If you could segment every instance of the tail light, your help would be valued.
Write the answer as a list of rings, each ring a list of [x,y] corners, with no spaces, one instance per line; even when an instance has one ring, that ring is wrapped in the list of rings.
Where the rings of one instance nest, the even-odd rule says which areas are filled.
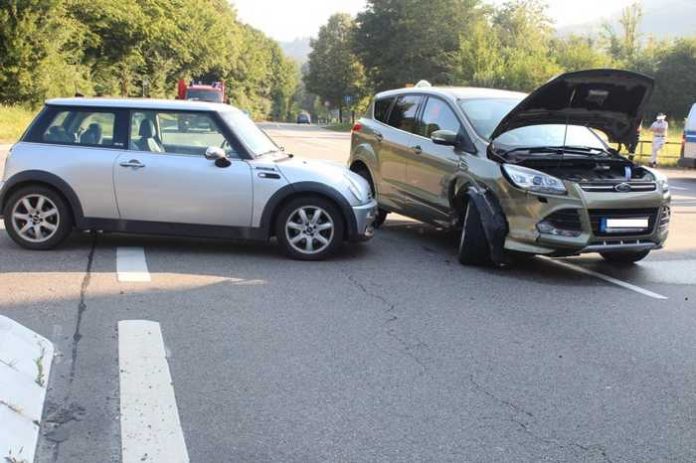
[[[355,123],[352,129],[352,132],[360,132],[362,129],[362,125],[358,122],[356,123]]]

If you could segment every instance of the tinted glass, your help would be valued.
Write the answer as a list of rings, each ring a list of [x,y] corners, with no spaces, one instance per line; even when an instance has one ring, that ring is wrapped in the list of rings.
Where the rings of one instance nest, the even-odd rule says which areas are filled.
[[[421,135],[429,138],[434,131],[441,130],[448,130],[459,134],[461,130],[461,125],[457,117],[448,104],[441,100],[436,98],[429,98],[424,109],[422,119],[423,124],[421,128]]]
[[[114,146],[114,133],[116,117],[115,113],[110,112],[82,111],[75,111],[67,110],[57,112],[40,138],[41,142],[49,143],[100,146]]]
[[[222,92],[212,90],[196,89],[190,89],[186,91],[186,96],[188,100],[194,100],[201,101],[223,103],[223,97]]]
[[[413,95],[407,95],[399,98],[392,109],[389,120],[389,125],[402,130],[413,133],[416,133],[417,127],[416,115],[418,108],[418,106],[422,99],[422,97]]]
[[[522,100],[506,98],[507,99],[473,99],[459,100],[459,104],[468,119],[479,136],[488,140],[493,132],[505,115],[506,115]]]
[[[219,147],[224,149],[228,155],[233,154],[233,150],[229,145],[224,135],[211,115],[207,113],[179,112],[136,111],[131,114],[130,149],[153,152],[204,156],[207,147]]]
[[[393,98],[384,98],[375,101],[374,108],[374,119],[383,123],[387,123],[387,119],[390,107],[393,101]]]

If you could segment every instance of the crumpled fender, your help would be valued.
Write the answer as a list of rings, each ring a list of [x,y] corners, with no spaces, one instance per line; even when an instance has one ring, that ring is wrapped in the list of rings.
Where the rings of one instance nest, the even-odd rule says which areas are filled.
[[[469,187],[467,194],[468,198],[477,207],[490,250],[490,256],[493,263],[497,265],[501,265],[505,263],[504,246],[506,237],[508,233],[508,224],[503,210],[494,194],[489,189],[480,189],[473,187]]]

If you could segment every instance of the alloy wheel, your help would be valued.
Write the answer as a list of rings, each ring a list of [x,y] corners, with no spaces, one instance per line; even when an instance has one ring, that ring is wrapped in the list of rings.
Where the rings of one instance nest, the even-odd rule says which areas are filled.
[[[309,255],[313,254],[317,254],[323,251],[329,246],[333,239],[334,235],[334,222],[331,216],[322,208],[315,206],[304,206],[297,209],[290,214],[285,225],[285,233],[290,246],[298,252]]]
[[[60,224],[60,213],[55,203],[49,198],[42,194],[28,194],[17,201],[14,206],[11,213],[12,225],[15,231],[22,239],[32,243],[42,243],[54,236],[58,229]]]

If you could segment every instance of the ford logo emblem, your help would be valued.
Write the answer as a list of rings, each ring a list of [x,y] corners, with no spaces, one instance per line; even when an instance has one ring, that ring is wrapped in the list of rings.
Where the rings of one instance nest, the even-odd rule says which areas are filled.
[[[628,183],[620,183],[614,187],[615,191],[620,192],[628,192],[632,191],[632,188],[630,184]]]

